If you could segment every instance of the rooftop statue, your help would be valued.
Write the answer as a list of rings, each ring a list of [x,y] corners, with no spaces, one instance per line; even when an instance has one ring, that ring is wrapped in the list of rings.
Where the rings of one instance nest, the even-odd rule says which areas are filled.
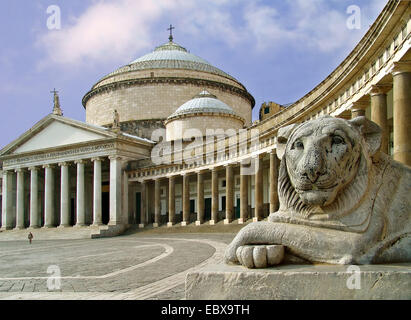
[[[378,263],[411,262],[411,168],[394,161],[387,155],[379,151],[381,143],[381,130],[379,126],[363,117],[347,120],[326,116],[318,119],[281,128],[278,133],[277,156],[282,160],[279,171],[278,190],[280,205],[279,211],[270,214],[267,222],[254,222],[243,228],[226,250],[225,259],[227,263],[241,264],[249,268],[262,268],[282,263],[370,264]]]

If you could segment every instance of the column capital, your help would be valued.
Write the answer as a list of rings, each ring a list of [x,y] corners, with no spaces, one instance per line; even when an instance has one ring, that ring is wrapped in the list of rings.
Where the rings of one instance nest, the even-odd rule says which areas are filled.
[[[358,101],[353,102],[350,108],[352,110],[365,110],[368,106],[369,108],[370,104],[369,101],[360,100]]]
[[[74,163],[77,164],[85,164],[87,161],[85,159],[81,159],[79,160],[75,160]]]
[[[25,168],[16,168],[14,171],[17,173],[24,172],[25,170]]]
[[[406,61],[402,61],[394,62],[393,65],[392,69],[390,71],[392,74],[394,76],[401,73],[407,72],[411,72],[411,60],[404,60]]]
[[[225,168],[230,167],[234,167],[238,164],[234,163],[229,163],[224,165]]]
[[[373,85],[371,86],[370,95],[372,96],[379,95],[383,95],[385,94],[392,89],[392,85],[388,84],[383,84],[385,85]]]
[[[55,164],[46,164],[41,167],[45,169],[50,168],[54,168],[55,166]]]
[[[198,174],[203,174],[209,171],[206,169],[199,169],[201,170],[196,170],[195,173]]]
[[[33,166],[32,167],[28,167],[28,170],[31,171],[36,171],[40,169],[39,167]]]
[[[62,162],[58,163],[58,166],[62,167],[63,166],[70,166],[70,163],[68,162]]]
[[[123,158],[121,156],[117,155],[110,155],[108,156],[109,160],[122,160]]]
[[[103,158],[101,157],[95,157],[91,158],[92,163],[93,162],[98,161],[101,161],[99,162],[103,161]]]

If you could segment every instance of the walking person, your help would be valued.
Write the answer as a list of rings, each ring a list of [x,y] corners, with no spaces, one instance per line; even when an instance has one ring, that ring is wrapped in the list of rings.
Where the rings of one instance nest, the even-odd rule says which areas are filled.
[[[32,243],[32,239],[35,237],[33,235],[30,231],[28,235],[29,243],[31,244]]]

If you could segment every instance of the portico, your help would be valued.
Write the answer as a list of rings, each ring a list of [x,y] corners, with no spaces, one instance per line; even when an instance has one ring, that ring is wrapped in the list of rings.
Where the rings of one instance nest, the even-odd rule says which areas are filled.
[[[130,159],[142,159],[148,157],[150,148],[152,144],[149,140],[114,132],[108,129],[89,125],[52,114],[43,119],[30,130],[2,150],[0,158],[3,162],[2,221],[1,229],[48,228],[86,227],[91,226],[98,227],[103,225],[103,220],[108,220],[108,226],[126,225],[130,222],[127,208],[128,194],[123,187],[125,166]],[[109,184],[109,208],[102,208],[102,184]]]

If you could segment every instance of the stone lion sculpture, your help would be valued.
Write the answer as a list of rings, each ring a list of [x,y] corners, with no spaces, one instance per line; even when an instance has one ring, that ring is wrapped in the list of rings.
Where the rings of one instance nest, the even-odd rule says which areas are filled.
[[[278,133],[277,155],[281,160],[278,183],[278,190],[280,205],[279,211],[270,214],[267,222],[254,222],[243,228],[228,247],[225,254],[226,263],[241,264],[249,268],[262,268],[282,263],[372,264],[376,263],[411,262],[411,221],[410,217],[411,179],[411,168],[394,161],[387,155],[379,151],[381,142],[381,130],[379,126],[363,117],[347,120],[326,116],[315,120],[281,128]]]

